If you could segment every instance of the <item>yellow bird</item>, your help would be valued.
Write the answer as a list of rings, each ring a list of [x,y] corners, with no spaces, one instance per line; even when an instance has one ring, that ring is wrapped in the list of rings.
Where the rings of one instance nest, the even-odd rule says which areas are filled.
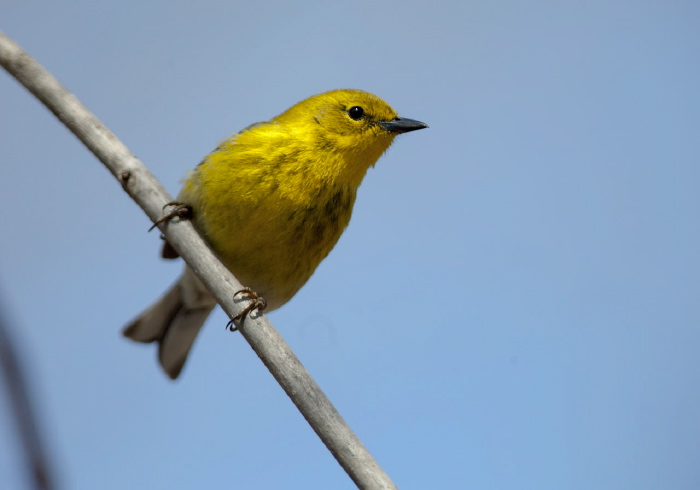
[[[336,90],[313,96],[297,104],[271,120],[251,125],[222,143],[189,174],[177,199],[191,208],[194,225],[238,280],[266,300],[268,312],[278,308],[290,300],[305,283],[334,246],[349,222],[357,190],[367,171],[389,147],[398,134],[429,127],[421,122],[401,117],[382,99],[362,90]],[[179,375],[197,334],[216,302],[190,269],[186,267],[182,276],[163,296],[125,328],[124,335],[138,342],[159,342],[159,361],[166,373],[174,380]],[[166,258],[178,258],[175,250],[166,242],[161,255]]]

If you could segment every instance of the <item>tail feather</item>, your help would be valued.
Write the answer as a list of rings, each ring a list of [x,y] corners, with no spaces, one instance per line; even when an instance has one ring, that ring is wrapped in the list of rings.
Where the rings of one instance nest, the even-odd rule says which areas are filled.
[[[187,359],[188,354],[200,329],[216,304],[213,298],[194,275],[186,267],[185,274],[167,292],[124,329],[123,335],[133,340],[146,343],[159,342],[158,358],[161,365],[171,379],[176,379],[180,373]]]
[[[158,357],[161,365],[171,379],[176,379],[179,375],[187,359],[188,354],[198,334],[206,319],[212,311],[214,305],[209,307],[190,309],[183,307],[173,319],[159,343]]]
[[[168,328],[174,319],[184,306],[180,285],[178,281],[160,298],[123,329],[123,335],[137,342],[148,343],[162,340]]]

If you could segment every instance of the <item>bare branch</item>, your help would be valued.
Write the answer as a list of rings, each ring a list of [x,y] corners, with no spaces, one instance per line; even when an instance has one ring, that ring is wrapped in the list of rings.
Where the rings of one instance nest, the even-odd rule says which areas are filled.
[[[6,319],[0,316],[0,367],[5,378],[10,402],[17,421],[17,425],[23,445],[29,471],[36,490],[50,490],[56,487],[48,463],[45,447],[40,436],[37,419],[32,408],[26,375],[23,371],[17,350],[10,335],[9,326],[5,323]]]
[[[334,456],[360,489],[388,489],[396,487],[349,427],[285,342],[264,315],[248,315],[240,331],[244,337]],[[50,74],[10,39],[0,32],[0,64],[52,111],[115,176],[126,191],[154,222],[161,217],[163,205],[173,200],[146,167],[111,132]],[[246,303],[234,301],[233,295],[243,287],[214,255],[189,221],[174,220],[168,223],[160,223],[159,227],[168,240],[207,287],[230,318],[236,317],[244,308]]]

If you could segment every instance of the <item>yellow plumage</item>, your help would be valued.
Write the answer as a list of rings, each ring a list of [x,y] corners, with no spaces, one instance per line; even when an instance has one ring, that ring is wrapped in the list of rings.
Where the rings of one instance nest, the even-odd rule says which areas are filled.
[[[349,222],[357,190],[366,172],[389,147],[397,134],[427,127],[418,121],[399,118],[394,110],[377,96],[358,90],[336,90],[308,98],[269,121],[252,125],[225,141],[190,172],[178,197],[178,201],[192,206],[194,224],[240,282],[266,299],[269,311],[283,305],[304,285],[319,264],[332,249]],[[184,363],[191,344],[215,302],[191,272],[187,268],[181,279],[157,302],[126,328],[125,335],[137,341],[160,341],[160,362],[172,378],[177,377]]]

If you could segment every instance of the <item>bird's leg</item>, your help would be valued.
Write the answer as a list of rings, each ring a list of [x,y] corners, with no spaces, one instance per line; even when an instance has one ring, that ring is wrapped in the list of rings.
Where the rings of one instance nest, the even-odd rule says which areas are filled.
[[[242,295],[251,300],[248,306],[240,313],[237,316],[230,320],[226,326],[230,332],[234,332],[239,329],[235,324],[242,319],[248,314],[254,310],[262,311],[266,308],[267,304],[264,298],[263,298],[249,288],[246,287],[234,294],[234,298],[239,295]]]
[[[172,210],[163,216],[153,224],[153,226],[148,230],[149,232],[156,228],[158,224],[168,221],[175,217],[179,217],[181,219],[187,219],[192,217],[192,207],[187,204],[175,201],[174,202],[170,202],[163,206],[163,210],[169,206],[175,206]]]

